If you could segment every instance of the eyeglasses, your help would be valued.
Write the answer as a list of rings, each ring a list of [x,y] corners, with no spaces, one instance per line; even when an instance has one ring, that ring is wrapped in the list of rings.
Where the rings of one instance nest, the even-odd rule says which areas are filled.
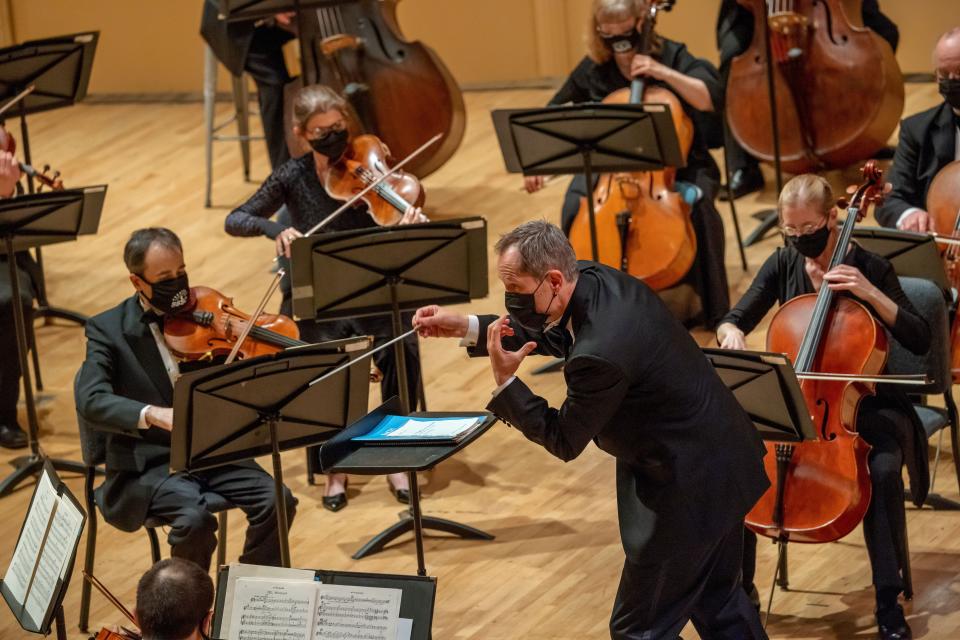
[[[346,123],[344,120],[340,120],[328,127],[317,127],[306,131],[307,138],[312,139],[320,139],[331,133],[346,130]]]
[[[640,20],[636,20],[633,27],[621,33],[611,34],[602,30],[600,26],[596,27],[597,34],[604,40],[609,40],[627,37],[630,37],[632,33],[636,31],[641,24]]]
[[[782,233],[788,236],[801,236],[810,234],[822,228],[826,224],[825,220],[819,223],[808,223],[799,227],[795,227],[790,225],[779,225],[778,227]]]

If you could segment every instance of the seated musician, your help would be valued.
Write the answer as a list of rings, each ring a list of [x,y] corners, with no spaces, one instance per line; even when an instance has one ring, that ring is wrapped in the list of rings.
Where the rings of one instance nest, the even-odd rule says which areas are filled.
[[[189,473],[169,473],[173,385],[181,369],[164,342],[162,327],[164,315],[188,309],[190,295],[181,242],[171,230],[160,228],[135,230],[124,248],[124,258],[135,294],[111,309],[91,318],[86,325],[87,353],[77,381],[77,410],[94,427],[107,432],[106,479],[102,488],[102,512],[106,521],[125,531],[136,531],[149,516],[167,523],[171,555],[191,560],[206,570],[216,545],[217,518],[206,509],[203,493],[218,493],[245,513],[249,521],[240,562],[265,565],[280,565],[273,479],[253,460]],[[292,519],[297,500],[285,489],[288,513]]]
[[[716,36],[720,59],[720,75],[722,84],[725,89],[729,77],[731,61],[749,48],[754,36],[754,18],[752,13],[736,0],[721,0],[716,29]],[[726,142],[732,191],[735,199],[754,192],[764,189],[764,179],[757,159],[750,155],[731,135]],[[899,40],[899,31],[897,25],[880,10],[878,0],[863,0],[861,4],[861,15],[864,26],[872,30],[889,44],[892,50],[896,52]],[[721,190],[720,199],[726,199],[726,191]]]
[[[780,224],[787,246],[776,250],[763,265],[749,289],[717,329],[717,338],[722,348],[745,349],[744,335],[756,327],[774,303],[783,304],[796,296],[817,292],[824,284],[863,303],[905,348],[918,355],[927,352],[931,339],[929,327],[904,294],[890,263],[851,242],[842,265],[826,272],[838,238],[837,211],[830,186],[822,177],[807,174],[795,177],[784,186],[778,205]],[[928,483],[925,433],[910,402],[898,386],[877,384],[877,395],[864,397],[857,415],[857,431],[872,448],[868,460],[873,494],[863,523],[864,535],[871,563],[876,594],[876,616],[883,639],[909,638],[911,633],[897,600],[904,587],[898,561],[896,542],[905,523],[901,466],[907,465],[915,498],[922,505]],[[745,565],[752,566],[754,557],[745,557]],[[751,550],[755,555],[755,538]]]
[[[591,28],[589,54],[579,64],[549,103],[555,105],[601,101],[612,92],[629,86],[635,77],[646,77],[649,82],[667,87],[677,95],[696,128],[686,167],[678,171],[677,180],[695,184],[704,194],[693,207],[692,219],[697,241],[697,260],[679,287],[692,286],[699,295],[704,325],[714,327],[729,308],[729,295],[724,260],[724,236],[723,225],[714,203],[719,184],[719,169],[709,153],[698,122],[700,112],[712,112],[720,103],[721,95],[717,72],[712,64],[691,54],[683,44],[655,34],[656,43],[653,56],[639,54],[640,33],[649,0],[594,0]],[[581,199],[594,189],[592,184],[588,189],[583,175],[574,178],[568,188],[562,208],[561,227],[568,235],[579,208]],[[531,193],[543,188],[543,176],[527,176],[524,187]]]
[[[898,143],[889,179],[894,188],[874,214],[881,225],[910,231],[951,233],[953,229],[935,229],[933,220],[925,209],[927,191],[938,172],[947,164],[960,158],[960,25],[943,34],[937,42],[933,56],[937,81],[943,102],[932,108],[904,119],[901,123]]]
[[[138,581],[134,617],[141,632],[142,640],[205,640],[209,637],[210,625],[214,600],[214,585],[208,574],[193,563],[177,558],[169,558],[157,562]]]
[[[17,411],[21,382],[21,373],[14,319],[13,294],[6,254],[0,251],[0,352],[5,354],[0,363],[0,447],[12,449],[24,448],[28,445],[27,437],[18,422]],[[28,251],[18,253],[16,258],[21,296],[21,303],[26,323],[32,323],[34,290],[28,271],[33,262]],[[15,197],[20,191],[19,181],[21,174],[16,157],[5,151],[0,151],[0,199]]]
[[[343,156],[350,143],[347,102],[327,86],[314,85],[298,90],[293,103],[294,133],[308,144],[312,151],[286,162],[271,174],[251,198],[228,215],[225,222],[226,233],[236,236],[266,236],[275,240],[278,256],[289,258],[291,241],[302,236],[343,204],[329,195],[324,186],[329,167]],[[313,342],[363,335],[372,335],[378,345],[393,337],[390,316],[369,317],[317,323],[311,320],[298,322],[302,341]],[[385,349],[374,354],[374,362],[382,373],[381,394],[385,400],[399,393],[393,349]],[[321,230],[338,231],[372,227],[377,225],[362,203],[347,210]],[[415,406],[420,374],[419,353],[415,336],[410,336],[404,343],[410,406]],[[327,510],[338,511],[347,505],[346,476],[342,474],[328,475],[323,505]],[[409,502],[409,488],[406,474],[389,475],[388,486],[400,503]],[[411,206],[399,224],[427,221],[419,209]],[[284,205],[293,223],[289,226],[268,219]],[[291,316],[289,280],[287,275],[284,285],[284,302],[280,312]],[[413,315],[405,314],[403,323],[408,324]]]

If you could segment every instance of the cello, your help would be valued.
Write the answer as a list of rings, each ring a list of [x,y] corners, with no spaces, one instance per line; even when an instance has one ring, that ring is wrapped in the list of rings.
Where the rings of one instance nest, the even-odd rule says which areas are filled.
[[[774,159],[765,31],[769,30],[782,169],[793,174],[828,168],[842,168],[865,159],[884,146],[897,125],[904,105],[903,79],[889,43],[863,25],[861,0],[736,0],[752,13],[754,21],[753,39],[747,50],[732,60],[727,87],[726,112],[732,135],[752,156],[768,162]],[[839,94],[850,99],[837,100]]]
[[[425,139],[438,131],[443,133],[442,142],[411,164],[410,171],[422,178],[436,170],[453,155],[463,138],[466,120],[462,94],[451,74],[433,50],[419,42],[407,40],[403,35],[396,17],[397,0],[359,0],[304,12],[300,22],[300,37],[312,45],[306,47],[303,76],[308,84],[322,81],[345,96],[356,114],[363,131],[377,135],[397,156],[406,157]]]
[[[592,195],[595,203],[595,223],[598,255],[593,257],[589,217],[589,207],[586,198],[581,198],[580,208],[570,230],[569,239],[579,259],[593,259],[641,279],[654,290],[662,290],[675,284],[684,277],[693,264],[696,254],[696,237],[690,217],[691,208],[675,190],[676,168],[668,167],[663,170],[601,175]],[[630,88],[617,90],[602,101],[606,104],[618,104],[650,102],[668,105],[679,140],[684,161],[689,153],[694,135],[693,123],[684,111],[681,102],[671,90],[658,86],[647,87],[643,77],[633,78]],[[671,9],[673,0],[651,3],[642,25],[640,52],[649,55],[653,49],[656,18],[659,11]]]
[[[838,540],[851,532],[864,517],[872,495],[867,458],[870,447],[856,432],[857,409],[864,396],[875,394],[875,382],[883,371],[888,351],[888,338],[883,326],[862,303],[838,295],[824,284],[817,294],[799,295],[778,308],[767,334],[767,351],[788,354],[801,381],[801,388],[818,435],[815,439],[792,444],[779,444],[765,455],[764,464],[771,486],[744,519],[747,526],[756,533],[780,541],[782,551],[786,542],[822,543]],[[864,181],[852,196],[828,270],[837,267],[847,252],[854,226],[883,195],[882,173],[871,160],[863,168]]]
[[[951,286],[956,289],[960,289],[960,222],[960,161],[952,161],[940,169],[928,189],[926,199],[926,209],[933,219],[936,228],[948,236],[943,239],[953,241],[945,244],[942,253]],[[954,314],[951,330],[951,372],[954,383],[960,382],[960,323]]]

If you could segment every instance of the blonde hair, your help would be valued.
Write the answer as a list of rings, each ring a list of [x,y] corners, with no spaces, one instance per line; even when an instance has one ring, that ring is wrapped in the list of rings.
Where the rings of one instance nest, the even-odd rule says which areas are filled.
[[[828,181],[821,176],[813,174],[800,174],[791,179],[784,185],[778,200],[778,215],[782,218],[784,207],[802,206],[806,205],[819,211],[823,217],[827,217],[833,209],[835,203],[832,189]]]
[[[348,115],[346,100],[339,94],[328,86],[316,84],[304,87],[298,90],[293,99],[293,124],[302,131],[306,129],[307,123],[312,116],[318,113],[324,113],[334,110],[339,110],[347,119]]]
[[[593,0],[592,15],[590,26],[590,31],[587,35],[588,45],[588,55],[594,62],[601,64],[608,61],[613,56],[606,47],[598,31],[600,22],[624,21],[630,18],[641,19],[646,13],[649,7],[649,0]]]

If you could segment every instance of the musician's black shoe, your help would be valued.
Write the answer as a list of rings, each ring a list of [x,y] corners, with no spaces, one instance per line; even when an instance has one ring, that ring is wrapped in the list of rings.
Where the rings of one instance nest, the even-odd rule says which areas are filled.
[[[0,425],[0,447],[11,449],[20,449],[25,448],[28,444],[28,440],[25,433],[18,424],[14,423],[11,425]]]
[[[880,637],[884,640],[908,640],[912,639],[912,632],[904,616],[903,610],[900,605],[896,605],[888,609],[878,609],[876,614]]]
[[[331,496],[322,496],[322,502],[323,508],[332,512],[336,512],[347,506],[348,501],[345,491]]]
[[[734,171],[730,178],[730,185],[733,192],[734,199],[738,199],[748,194],[762,190],[764,187],[764,179],[759,166],[752,166]],[[720,191],[718,195],[719,199],[723,201],[728,201],[728,192],[725,185]]]
[[[394,496],[397,501],[402,504],[410,504],[410,494],[409,489],[397,489],[393,487],[393,485],[388,483],[390,491]]]
[[[885,146],[873,154],[873,158],[880,160],[884,160],[893,159],[895,152],[895,147]]]

